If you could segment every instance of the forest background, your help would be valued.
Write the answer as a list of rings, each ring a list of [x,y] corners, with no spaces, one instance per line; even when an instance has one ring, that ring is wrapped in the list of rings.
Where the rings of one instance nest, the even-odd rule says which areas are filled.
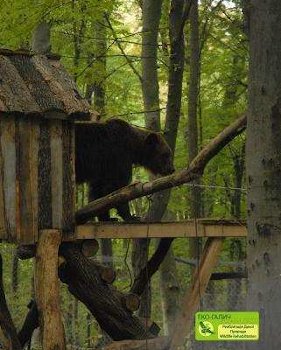
[[[118,1],[98,0],[16,0],[0,2],[0,46],[12,49],[30,49],[38,24],[43,23],[50,32],[51,51],[60,55],[62,62],[75,79],[81,93],[101,115],[102,120],[117,116],[137,126],[145,126],[164,133],[174,152],[175,169],[184,168],[205,144],[246,110],[247,99],[248,44],[243,16],[243,1],[217,1],[211,0],[193,1],[175,0],[123,0]],[[164,220],[182,220],[195,217],[245,219],[245,135],[240,135],[209,163],[200,182],[171,190],[170,199],[167,193],[131,202],[132,213],[141,217],[148,213],[152,219],[160,219],[164,213]],[[197,258],[198,246],[190,243],[187,239],[177,239],[160,271],[152,280],[152,317],[167,335],[179,303],[179,299],[189,282],[192,264]],[[14,253],[14,247],[2,244],[1,251],[5,260],[5,286],[8,300],[16,325],[20,326],[26,313],[26,306],[33,292],[32,273],[33,265],[32,261],[19,262]],[[83,306],[63,289],[62,296],[68,343],[80,347],[90,347],[101,337],[96,323]],[[113,263],[118,275],[116,285],[124,291],[131,283],[133,271],[129,257],[133,244],[116,239],[112,243],[113,253],[108,254],[108,243],[104,248],[109,257],[106,263]],[[244,242],[237,240],[226,240],[221,261],[241,260],[245,258]],[[87,203],[87,187],[81,186],[77,194],[77,207]],[[146,181],[149,175],[143,169],[134,169],[134,180]],[[154,249],[156,243],[150,242],[150,252]],[[219,295],[219,290],[212,292]],[[144,298],[147,305],[149,298]],[[158,306],[161,301],[162,309]]]

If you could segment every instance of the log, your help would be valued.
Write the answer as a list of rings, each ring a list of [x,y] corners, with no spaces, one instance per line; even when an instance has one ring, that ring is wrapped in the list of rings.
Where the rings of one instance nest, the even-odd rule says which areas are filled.
[[[39,147],[39,125],[38,121],[32,121],[29,119],[18,119],[18,132],[16,136],[18,139],[16,144],[17,146],[17,178],[19,182],[19,217],[20,231],[17,240],[26,244],[31,243],[37,240],[38,234],[38,167],[39,161],[38,157]]]
[[[121,295],[121,302],[122,304],[128,311],[133,312],[137,311],[139,309],[140,303],[140,298],[138,295],[131,293],[127,293],[129,294],[125,294]]]
[[[190,164],[191,165],[187,168],[168,176],[162,177],[146,183],[134,183],[90,203],[76,212],[76,224],[82,224],[86,222],[94,216],[103,211],[110,209],[118,204],[124,203],[136,198],[144,196],[193,181],[202,175],[207,164],[220,150],[238,135],[242,133],[245,129],[247,120],[245,115],[244,115],[226,128],[213,139],[208,145],[203,148]]]
[[[103,265],[96,262],[95,261],[95,265],[97,269],[97,270],[99,273],[101,278],[104,282],[108,284],[112,284],[115,281],[116,277],[116,273],[114,269],[112,267]]]
[[[167,337],[157,337],[157,338],[145,340],[137,341],[127,340],[114,342],[105,347],[104,350],[169,350],[169,338]]]
[[[90,257],[96,255],[99,249],[99,244],[97,240],[96,239],[93,239],[89,240],[84,240],[81,242],[74,243],[81,248],[79,248],[85,257]],[[36,253],[36,245],[19,245],[17,248],[17,257],[22,260],[26,260],[35,257]]]
[[[52,120],[50,124],[50,138],[51,160],[51,185],[52,205],[51,203],[52,211],[52,227],[62,229],[63,213],[63,156],[62,133],[62,120]]]
[[[83,240],[83,242],[81,244],[81,251],[85,257],[91,257],[96,255],[99,249],[99,244],[97,240],[95,239],[91,239],[93,240]]]
[[[58,272],[58,252],[61,239],[61,234],[59,230],[41,230],[37,247],[35,269],[35,293],[39,316],[39,320],[42,336],[42,344],[44,350],[54,350],[52,349],[62,350],[66,350],[64,329],[60,310],[59,295]]]
[[[69,243],[63,243],[60,248],[60,254],[65,258],[66,262],[59,267],[59,275],[62,281],[67,284],[70,292],[78,299],[85,304],[96,319],[100,326],[113,340],[136,339],[145,339],[154,337],[138,317],[135,316],[122,305],[119,295],[113,288],[102,281],[100,274],[95,262],[91,259],[86,258],[81,252],[76,245]]]

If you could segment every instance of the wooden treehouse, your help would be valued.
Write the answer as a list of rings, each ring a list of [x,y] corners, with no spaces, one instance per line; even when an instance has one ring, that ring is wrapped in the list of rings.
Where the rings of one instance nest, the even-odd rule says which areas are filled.
[[[192,220],[184,222],[150,223],[104,223],[75,225],[75,176],[74,157],[75,153],[74,134],[74,120],[89,120],[89,105],[80,96],[72,80],[63,68],[57,57],[37,55],[25,52],[15,52],[0,49],[0,237],[1,241],[17,243],[19,247],[19,257],[26,258],[36,256],[35,271],[35,284],[36,304],[31,305],[22,330],[17,332],[11,318],[5,300],[0,301],[0,324],[3,331],[0,341],[8,349],[22,349],[31,336],[38,323],[38,309],[44,349],[65,349],[64,331],[60,313],[58,279],[58,269],[60,279],[68,285],[70,291],[89,308],[101,326],[114,340],[155,338],[155,324],[149,326],[132,314],[138,308],[138,299],[144,289],[140,284],[125,295],[110,287],[115,275],[108,269],[88,259],[89,246],[91,252],[97,248],[95,238],[170,238],[168,246],[174,238],[181,237],[193,238],[208,237],[199,265],[195,271],[193,283],[183,300],[182,312],[179,316],[174,337],[171,341],[171,349],[176,349],[192,325],[193,315],[199,305],[200,297],[206,288],[217,261],[224,237],[246,237],[246,225],[232,221]],[[164,344],[167,340],[160,339]],[[83,242],[88,242],[84,247]]]
[[[28,243],[34,243],[38,238],[40,230],[54,228],[61,229],[64,233],[73,232],[74,226],[75,194],[74,151],[74,118],[89,117],[88,105],[81,99],[72,81],[60,64],[59,60],[54,57],[37,56],[26,53],[17,53],[1,50],[0,55],[0,129],[1,133],[0,156],[0,223],[1,239],[11,242]]]

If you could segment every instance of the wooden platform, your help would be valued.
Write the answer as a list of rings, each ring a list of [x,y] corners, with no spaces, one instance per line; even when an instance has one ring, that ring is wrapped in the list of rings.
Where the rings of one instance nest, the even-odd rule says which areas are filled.
[[[247,231],[245,222],[240,222],[229,220],[217,220],[201,219],[196,222],[192,220],[177,222],[142,223],[118,223],[118,222],[95,223],[76,226],[75,236],[71,238],[78,239],[109,238],[120,238],[124,239],[139,238],[160,238],[171,237],[175,238],[186,237],[247,237]]]

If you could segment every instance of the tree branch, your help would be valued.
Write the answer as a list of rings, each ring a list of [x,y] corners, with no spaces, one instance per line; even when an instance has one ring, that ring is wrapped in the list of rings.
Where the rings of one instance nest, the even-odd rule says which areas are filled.
[[[138,275],[135,279],[130,291],[132,293],[134,293],[140,296],[143,293],[148,282],[156,271],[160,268],[159,267],[163,261],[174,239],[172,238],[164,238],[166,239],[161,239],[156,250],[150,259],[147,263],[140,271]]]
[[[140,81],[142,84],[142,78],[138,71],[137,70],[134,66],[133,63],[127,55],[124,50],[120,42],[119,41],[118,37],[110,21],[108,16],[106,15],[105,14],[105,19],[109,27],[112,32],[114,39],[122,54],[123,54],[129,65]]]
[[[203,148],[190,164],[191,165],[187,168],[168,176],[162,177],[146,183],[134,183],[90,203],[76,212],[76,223],[80,224],[84,223],[88,220],[102,211],[110,209],[118,204],[119,204],[166,189],[175,187],[193,181],[202,175],[206,166],[211,159],[220,152],[221,149],[246,129],[246,115],[243,115],[220,133],[206,146]]]

